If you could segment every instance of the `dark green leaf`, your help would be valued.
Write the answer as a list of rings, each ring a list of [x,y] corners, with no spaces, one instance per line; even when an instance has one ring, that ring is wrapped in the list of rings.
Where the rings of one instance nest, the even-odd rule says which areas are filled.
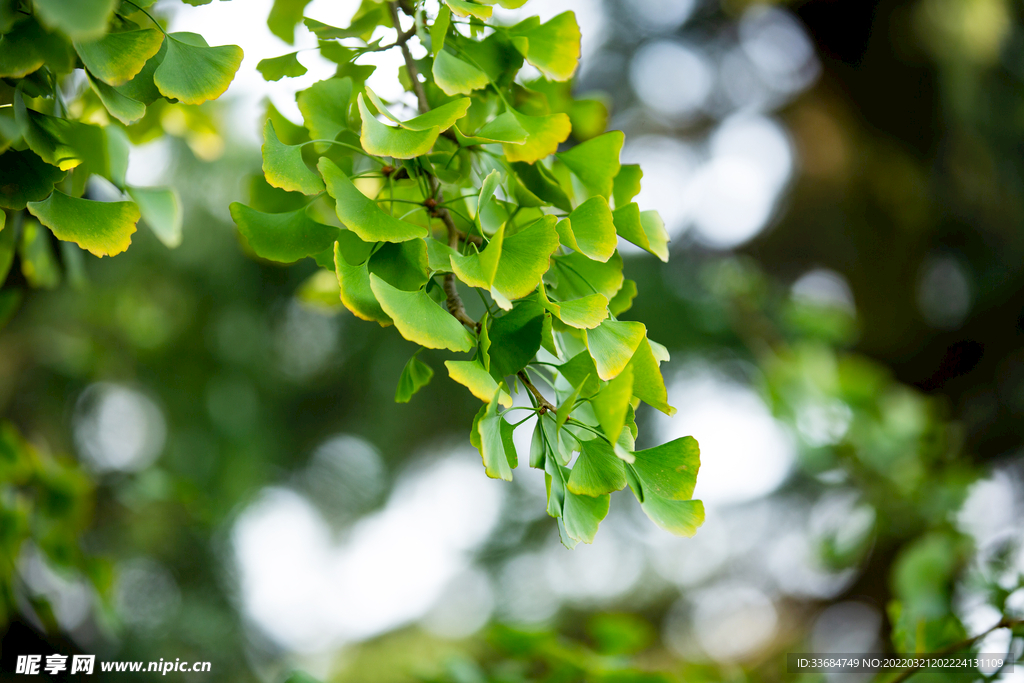
[[[155,84],[163,96],[188,104],[199,104],[218,97],[226,91],[241,63],[243,56],[242,48],[232,45],[210,47],[199,34],[180,32],[167,35],[167,50],[162,62],[156,69],[154,75]]]
[[[303,11],[310,0],[275,0],[267,19],[267,25],[273,34],[283,40],[290,45],[294,43],[295,27],[303,19]]]
[[[53,29],[57,29],[75,40],[89,40],[99,38],[104,33],[117,5],[117,0],[34,0],[35,11],[45,25]]]
[[[308,217],[304,208],[285,213],[264,213],[237,202],[230,204],[231,216],[249,245],[259,257],[278,262],[289,263],[320,253],[330,248],[338,238],[339,228],[319,223]]]
[[[273,58],[267,58],[260,61],[256,67],[266,81],[277,81],[284,77],[294,78],[299,77],[307,73],[307,69],[297,60],[297,51]]]
[[[20,151],[9,150],[0,157],[0,208],[19,210],[24,209],[27,203],[43,200],[52,192],[54,185],[68,174],[45,162],[29,150]]]
[[[413,395],[430,382],[434,373],[430,367],[413,355],[406,364],[400,377],[396,392],[395,399],[396,403],[408,403]]]
[[[526,299],[515,304],[511,311],[493,321],[489,331],[491,368],[492,375],[499,378],[515,375],[529,363],[540,348],[543,323],[543,310],[537,302],[531,299]]]

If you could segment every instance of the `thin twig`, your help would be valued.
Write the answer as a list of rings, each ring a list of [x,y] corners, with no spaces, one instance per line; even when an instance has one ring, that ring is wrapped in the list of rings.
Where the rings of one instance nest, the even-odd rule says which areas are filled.
[[[557,412],[556,407],[546,400],[546,399],[533,384],[524,370],[520,370],[517,374],[518,377],[537,400],[539,405],[537,414],[542,415],[546,412]]]
[[[1024,623],[1024,619],[1013,619],[1009,617],[1003,617],[998,623],[985,631],[975,636],[952,644],[930,653],[926,656],[937,656],[954,653],[969,648],[977,642],[993,632],[1003,628],[1013,628]],[[919,670],[924,667],[921,665],[905,669],[888,682],[890,683],[902,683]]]

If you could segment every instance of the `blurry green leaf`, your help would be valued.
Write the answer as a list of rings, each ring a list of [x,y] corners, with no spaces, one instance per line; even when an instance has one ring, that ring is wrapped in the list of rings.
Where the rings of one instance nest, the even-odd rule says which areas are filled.
[[[289,191],[301,192],[307,195],[314,195],[324,191],[325,186],[319,175],[308,167],[302,157],[302,145],[283,145],[278,138],[272,121],[268,119],[264,127],[264,143],[262,147],[263,169],[267,181],[273,186]]]
[[[528,299],[516,303],[512,310],[494,320],[489,330],[490,350],[490,368],[492,376],[501,378],[516,374],[530,362],[540,348],[543,322],[543,309],[534,301]]]
[[[611,300],[620,289],[624,280],[622,273],[622,258],[617,252],[605,263],[597,262],[577,252],[553,257],[558,276],[558,282],[554,292],[562,300],[578,299],[598,292]]]
[[[366,242],[399,242],[426,237],[427,231],[424,227],[400,220],[386,213],[372,200],[361,193],[352,182],[333,162],[326,158],[321,158],[318,164],[318,168],[326,183],[328,193],[336,200],[336,214],[344,225]]]
[[[15,114],[24,132],[25,140],[31,150],[48,163],[65,171],[83,165],[85,173],[96,173],[105,177],[119,187],[123,187],[128,158],[128,143],[122,131],[110,126],[105,128],[42,114],[26,108],[20,96],[16,95],[14,104]]]
[[[304,24],[321,40],[329,40],[347,38],[358,38],[365,41],[369,39],[374,30],[381,25],[390,27],[391,23],[385,4],[381,3],[364,13],[358,11],[348,27],[342,28],[331,26],[310,18],[303,19]]]
[[[69,73],[75,66],[75,55],[71,45],[61,34],[48,32],[35,21],[28,19],[17,23],[11,30],[0,37],[0,78],[22,78],[34,72],[46,64],[50,70],[60,73]]]
[[[27,209],[60,240],[73,242],[97,256],[115,255],[126,250],[131,242],[131,236],[136,230],[136,224],[141,216],[138,207],[132,202],[102,202],[73,198],[55,189],[45,201],[27,203]]]
[[[451,10],[455,15],[463,17],[471,16],[481,20],[485,20],[491,17],[492,11],[492,7],[475,3],[467,0],[444,0],[444,2]]]
[[[413,395],[430,382],[434,374],[432,369],[426,364],[418,359],[415,353],[406,364],[400,377],[395,396],[395,403],[408,403]]]
[[[617,317],[631,308],[633,301],[637,295],[638,291],[635,281],[626,279],[619,290],[609,302],[608,307],[612,315]]]
[[[363,148],[370,154],[378,156],[388,156],[398,159],[409,159],[424,155],[431,149],[439,134],[439,128],[435,126],[425,130],[410,130],[405,128],[388,126],[378,121],[369,110],[364,102],[362,93],[358,93],[357,100],[362,120],[362,125],[360,141]]]
[[[430,28],[431,49],[431,53],[435,56],[440,53],[443,49],[446,37],[450,26],[451,14],[450,8],[446,5],[442,4],[435,19]]]
[[[185,32],[179,32],[167,35],[167,51],[162,62],[155,70],[154,81],[163,96],[188,104],[199,104],[218,97],[226,91],[241,63],[243,56],[242,48],[232,45],[209,47],[201,35]]]
[[[17,311],[23,299],[23,294],[21,290],[17,289],[8,289],[6,290],[0,290],[0,330],[2,330]],[[0,267],[0,284],[2,284],[3,278],[6,275]],[[8,556],[14,556],[14,552],[8,551]],[[2,237],[0,237],[0,243],[2,243]]]
[[[656,211],[650,211],[640,212],[637,203],[630,203],[618,209],[613,213],[615,229],[620,236],[655,255],[664,262],[668,262],[669,254],[668,247],[669,237],[662,220]]]
[[[660,527],[678,536],[692,537],[703,523],[705,513],[703,503],[699,500],[668,500],[652,492],[645,491],[641,507],[650,519]]]
[[[486,87],[489,83],[487,75],[479,69],[441,49],[433,60],[432,73],[435,82],[442,91],[449,96],[460,95],[468,95],[473,91]]]
[[[16,246],[16,238],[14,226],[6,226],[6,213],[0,210],[0,286],[1,288],[8,274],[14,258]]]
[[[619,613],[594,614],[587,625],[587,632],[595,643],[597,651],[602,654],[611,656],[635,654],[649,647],[657,637],[657,630],[644,618],[635,614]],[[634,683],[656,683],[657,679],[637,678]],[[616,683],[629,683],[633,679],[628,678]]]
[[[397,289],[390,285],[374,274],[370,274],[371,289],[384,312],[388,314],[403,337],[428,348],[446,348],[453,351],[468,352],[474,348],[476,339],[456,319],[436,303],[423,291],[409,292]]]
[[[35,11],[40,19],[47,27],[58,30],[75,40],[89,40],[98,38],[103,35],[118,3],[117,0],[34,0]]]
[[[543,73],[547,78],[557,81],[568,81],[575,71],[579,61],[581,34],[573,12],[568,11],[554,17],[544,24],[538,25],[538,21],[534,16],[508,30],[510,35],[527,38],[528,48],[525,56],[527,61]]]
[[[645,338],[638,346],[630,362],[633,372],[634,379],[633,386],[633,395],[653,407],[670,416],[675,414],[676,409],[667,403],[667,392],[662,374],[659,367],[659,361],[653,350],[655,345]]]
[[[606,320],[592,330],[583,331],[584,340],[597,368],[598,375],[604,382],[615,378],[628,364],[637,348],[646,336],[646,328],[641,322]]]
[[[465,116],[471,102],[470,98],[461,98],[435,108],[423,114],[403,122],[398,122],[402,127],[412,130],[427,130],[436,126],[442,132],[452,127],[456,121]]]
[[[325,315],[329,315],[340,311],[343,307],[340,297],[340,287],[334,271],[321,268],[305,279],[296,291],[296,298],[303,304]],[[331,259],[333,262],[333,250],[331,250]]]
[[[496,390],[491,400],[477,415],[473,425],[471,441],[480,451],[487,477],[512,481],[512,466],[518,460],[508,424],[497,411],[500,398],[499,390]]]
[[[74,47],[85,66],[93,76],[111,86],[121,85],[131,80],[140,73],[147,62],[159,52],[164,41],[164,35],[157,29],[141,29],[108,34],[95,41],[75,43]]]
[[[635,461],[632,466],[642,482],[646,496],[654,494],[668,500],[679,501],[687,500],[692,497],[700,464],[700,455],[698,443],[693,437],[688,436],[679,438],[656,447],[635,452]]]
[[[607,199],[612,197],[615,177],[620,173],[620,163],[619,159],[624,140],[624,134],[620,131],[611,131],[576,146],[565,152],[561,152],[557,156],[583,183],[588,190]]]
[[[275,0],[267,19],[267,25],[272,33],[290,45],[294,43],[296,25],[302,20],[305,7],[309,4],[310,0]]]
[[[615,455],[610,445],[602,439],[583,441],[581,452],[574,465],[567,483],[568,490],[575,495],[598,496],[621,490],[626,486],[625,463]]]
[[[27,202],[44,200],[53,189],[54,185],[66,176],[67,172],[46,163],[30,150],[21,151],[7,150],[0,158],[0,208],[17,210],[24,209]]]
[[[512,162],[521,161],[531,164],[552,154],[556,151],[559,144],[567,139],[571,131],[571,124],[567,115],[560,113],[543,116],[529,116],[512,110],[516,120],[529,136],[523,144],[519,145],[503,144],[503,149],[508,160]]]
[[[591,399],[591,406],[606,437],[613,444],[617,441],[625,423],[627,414],[633,394],[633,386],[634,380],[632,368],[628,365]]]
[[[235,201],[230,206],[231,216],[249,245],[259,257],[278,262],[291,263],[329,249],[338,238],[339,228],[319,223],[309,218],[304,208],[285,213],[268,213],[260,212]]]
[[[641,180],[643,176],[643,172],[640,166],[635,164],[621,165],[618,173],[615,177],[613,183],[613,195],[615,207],[619,208],[626,207],[641,190]]]
[[[453,249],[446,244],[436,239],[428,239],[428,257],[431,270],[438,272],[454,272],[451,263],[451,258],[459,254],[455,249]]]
[[[607,200],[601,196],[595,196],[581,204],[556,226],[562,243],[594,260],[604,263],[614,254],[617,246],[616,230]]]
[[[169,248],[174,248],[181,244],[182,237],[182,225],[183,219],[181,203],[177,191],[173,188],[141,188],[128,186],[126,191],[138,206],[143,220],[147,223],[162,243]]]
[[[142,118],[146,112],[146,105],[123,94],[113,87],[92,77],[87,71],[86,77],[91,87],[109,113],[123,124],[129,125]]]
[[[332,78],[314,84],[296,95],[297,105],[302,114],[305,127],[308,128],[313,139],[334,140],[340,132],[349,128],[347,112],[354,84],[350,78]]]
[[[22,273],[29,285],[34,288],[54,289],[60,284],[61,274],[52,248],[50,235],[34,220],[24,221],[18,252],[21,262]]]
[[[299,77],[307,73],[307,68],[300,63],[297,58],[297,51],[276,57],[263,59],[255,66],[266,81],[277,81],[284,77],[294,78]]]
[[[444,361],[451,379],[467,387],[474,396],[486,403],[497,397],[498,403],[507,408],[512,406],[512,398],[504,391],[499,391],[499,385],[478,360],[470,361]]]
[[[502,252],[494,282],[494,288],[510,301],[528,296],[536,287],[547,270],[550,256],[558,247],[558,240],[555,228],[556,218],[552,216],[545,216],[519,232],[503,240]]]

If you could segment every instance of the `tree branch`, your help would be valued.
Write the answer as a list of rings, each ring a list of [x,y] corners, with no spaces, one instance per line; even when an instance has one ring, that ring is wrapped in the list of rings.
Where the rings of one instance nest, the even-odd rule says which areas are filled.
[[[520,380],[537,400],[539,405],[538,414],[542,415],[546,412],[557,412],[556,407],[546,400],[544,396],[540,392],[533,384],[524,370],[520,370],[517,375]]]
[[[442,284],[446,295],[447,310],[461,323],[477,332],[480,330],[480,323],[472,319],[466,311],[458,291],[454,273],[445,273]],[[420,81],[418,68],[406,42],[400,44],[410,80],[417,99],[418,107],[421,114],[426,113],[430,108],[424,87]],[[448,210],[442,207],[437,207],[432,212],[442,220],[447,229],[449,246],[457,249],[460,236],[466,240],[468,236],[457,228]],[[428,174],[431,192],[436,203],[442,201],[439,181],[432,174]],[[400,31],[400,21],[398,11],[400,2],[389,2],[390,13],[396,29]]]
[[[938,656],[955,653],[970,647],[983,638],[995,631],[1004,628],[1013,628],[1024,623],[1024,619],[1015,619],[1004,616],[998,623],[985,631],[973,637],[960,641],[939,649],[924,656]],[[924,667],[916,666],[905,669],[888,682],[890,683],[901,683]]]

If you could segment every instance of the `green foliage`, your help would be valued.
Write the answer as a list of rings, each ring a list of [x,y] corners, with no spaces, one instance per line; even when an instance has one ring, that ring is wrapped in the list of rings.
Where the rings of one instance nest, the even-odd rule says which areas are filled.
[[[618,319],[636,297],[636,284],[623,278],[619,236],[667,260],[669,239],[659,216],[632,203],[642,177],[637,166],[621,166],[622,132],[598,134],[607,113],[587,114],[576,108],[569,83],[578,65],[580,35],[574,14],[568,11],[542,24],[535,16],[510,27],[491,21],[492,5],[459,0],[446,0],[435,17],[417,13],[418,36],[429,43],[429,56],[417,62],[406,44],[414,29],[401,28],[401,4],[364,5],[348,27],[333,27],[306,17],[303,23],[319,37],[321,53],[340,64],[338,76],[318,83],[296,95],[305,131],[275,113],[264,126],[263,171],[269,185],[312,197],[307,207],[271,215],[236,203],[231,212],[243,236],[259,257],[287,263],[307,255],[336,272],[340,302],[357,317],[395,327],[400,335],[419,346],[475,355],[444,361],[450,377],[484,403],[470,431],[488,476],[511,480],[519,459],[514,446],[512,410],[528,410],[537,416],[530,465],[546,473],[549,514],[558,518],[564,544],[590,543],[609,508],[611,492],[630,486],[654,522],[675,533],[691,536],[704,517],[700,501],[690,501],[700,458],[693,438],[635,453],[635,411],[641,401],[672,415],[659,365],[668,354],[656,354],[642,323]],[[365,85],[359,55],[386,49],[403,50],[406,66],[401,78],[420,111],[406,118]],[[400,377],[395,400],[406,403],[434,372],[414,354]],[[287,38],[304,3],[278,1],[269,21],[272,30]],[[292,74],[294,54],[260,63],[267,79]],[[476,289],[486,309],[473,318],[461,299],[467,289]],[[399,37],[392,44],[366,43],[376,27],[393,27]],[[548,79],[519,85],[514,79],[527,61]],[[573,111],[583,128],[567,149],[558,151],[573,133]],[[296,130],[287,144],[277,134],[283,129]],[[551,388],[547,398],[535,383]],[[582,453],[570,470],[573,451]]]

